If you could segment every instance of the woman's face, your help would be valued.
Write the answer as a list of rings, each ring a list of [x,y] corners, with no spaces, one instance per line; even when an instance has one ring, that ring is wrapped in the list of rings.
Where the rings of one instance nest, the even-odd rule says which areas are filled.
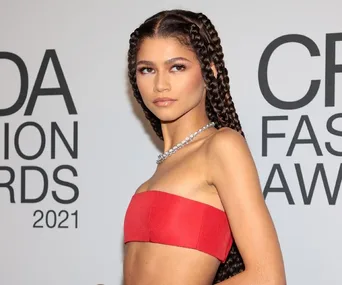
[[[171,38],[145,38],[141,44],[140,49],[137,55],[137,69],[136,76],[138,88],[141,94],[143,101],[150,111],[156,115],[162,121],[171,121],[175,120],[189,112],[205,112],[205,98],[206,90],[199,63],[194,52],[187,47],[181,44],[177,39]]]

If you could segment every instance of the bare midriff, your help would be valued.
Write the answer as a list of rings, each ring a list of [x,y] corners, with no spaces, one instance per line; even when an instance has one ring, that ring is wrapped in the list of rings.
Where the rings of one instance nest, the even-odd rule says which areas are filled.
[[[215,276],[218,267],[220,263],[218,259],[205,253],[193,249],[147,242],[130,242],[125,245],[124,272],[124,285],[201,285],[211,285]]]

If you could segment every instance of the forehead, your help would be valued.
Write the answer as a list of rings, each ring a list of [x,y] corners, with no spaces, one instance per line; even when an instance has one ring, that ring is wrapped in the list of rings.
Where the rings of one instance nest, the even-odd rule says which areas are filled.
[[[140,45],[140,48],[137,55],[137,60],[152,60],[159,61],[157,59],[164,60],[176,57],[184,57],[190,60],[195,60],[196,58],[195,54],[189,47],[182,44],[175,38],[169,37],[167,38],[156,37],[152,38],[147,38],[142,41]]]

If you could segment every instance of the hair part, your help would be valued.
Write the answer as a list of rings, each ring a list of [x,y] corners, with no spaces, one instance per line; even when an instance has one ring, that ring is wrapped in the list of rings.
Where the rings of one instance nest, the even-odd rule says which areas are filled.
[[[202,13],[195,13],[190,11],[175,9],[177,10],[170,10],[162,11],[150,17],[143,23],[130,35],[128,57],[128,74],[134,96],[142,108],[146,117],[159,138],[163,140],[160,120],[147,108],[143,101],[136,82],[136,60],[139,49],[144,39],[148,38],[161,37],[166,38],[171,37],[177,39],[181,44],[189,47],[195,53],[200,64],[203,78],[207,88],[205,106],[208,118],[215,123],[216,128],[228,127],[235,130],[245,136],[242,129],[230,92],[228,72],[225,66],[221,41],[215,28],[211,21]],[[225,262],[220,264],[214,280],[214,284],[227,279],[245,270],[245,266],[239,251],[234,241],[231,249]],[[213,63],[217,71],[216,78],[211,68]]]

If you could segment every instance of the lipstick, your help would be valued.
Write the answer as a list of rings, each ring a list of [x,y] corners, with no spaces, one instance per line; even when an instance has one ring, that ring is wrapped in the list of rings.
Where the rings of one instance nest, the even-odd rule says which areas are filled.
[[[159,97],[157,98],[153,101],[154,104],[158,106],[165,107],[170,105],[177,100],[167,97]]]

